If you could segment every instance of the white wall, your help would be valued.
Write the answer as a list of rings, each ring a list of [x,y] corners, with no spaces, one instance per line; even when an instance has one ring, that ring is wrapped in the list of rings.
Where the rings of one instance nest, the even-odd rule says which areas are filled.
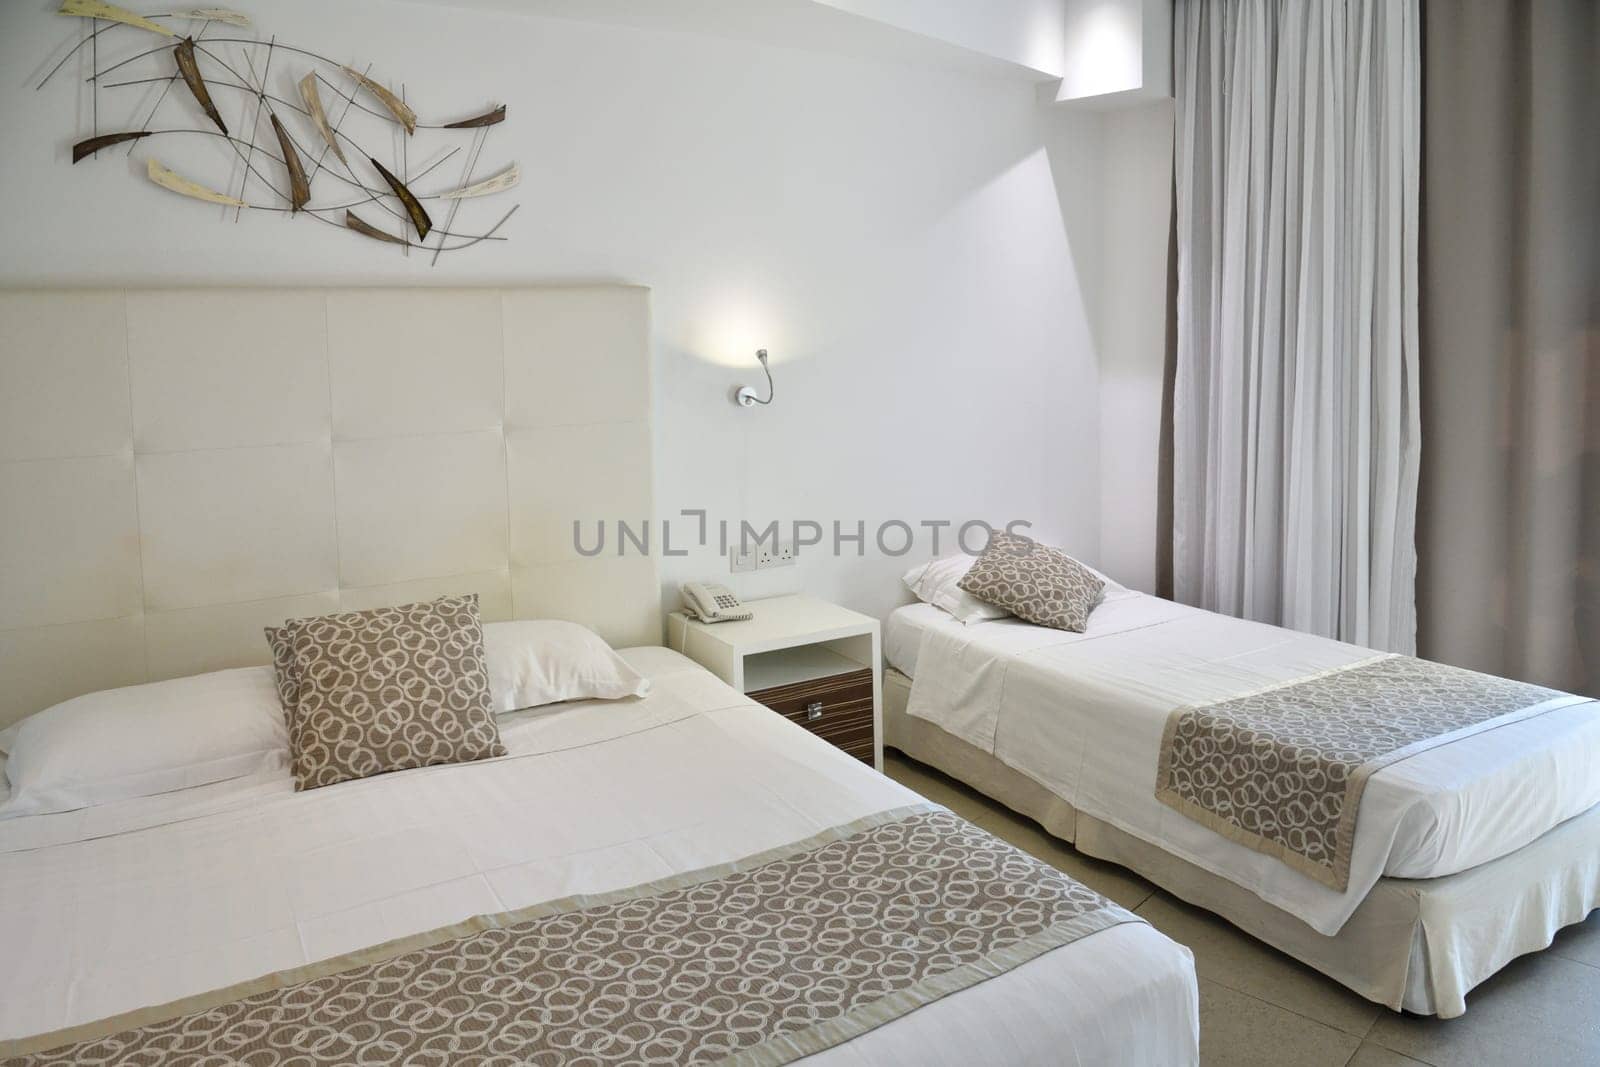
[[[829,5],[910,30],[1059,77],[1068,71],[1064,19],[1066,0],[820,0]]]
[[[1059,106],[1052,118],[1050,156],[1062,183],[1078,182],[1076,189],[1063,186],[1061,200],[1066,206],[1085,288],[1098,367],[1100,566],[1124,584],[1148,592],[1155,592],[1160,423],[1166,339],[1168,243],[1171,216],[1173,111],[1169,100],[1098,111]],[[1092,172],[1074,176],[1072,160],[1082,160]]]
[[[702,507],[727,519],[1031,519],[1040,534],[1096,559],[1100,534],[1098,378],[1083,285],[1097,156],[1051,138],[1031,86],[694,35],[367,0],[338,5],[292,0],[254,7],[262,34],[365,65],[406,92],[425,117],[455,118],[504,101],[512,117],[492,133],[480,172],[516,158],[525,170],[509,240],[428,263],[313,221],[247,213],[243,220],[149,186],[134,166],[148,155],[220,187],[233,165],[215,138],[158,138],[70,167],[67,148],[89,128],[88,99],[65,77],[35,94],[28,79],[75,29],[45,0],[0,7],[0,122],[8,141],[0,160],[0,284],[465,284],[610,279],[654,288],[658,510]],[[908,561],[872,557],[817,558],[744,585],[747,594],[801,587],[880,614],[901,597],[896,579]],[[728,401],[732,386],[760,378],[750,350],[771,348],[779,400],[771,409],[739,410]],[[721,564],[702,554],[664,561],[665,580],[728,575]],[[113,101],[124,89],[102,91],[101,129],[117,126],[134,107]],[[279,56],[271,81],[283,97],[306,66]],[[161,116],[204,124],[180,85]],[[217,92],[229,123],[243,121],[244,99]],[[477,227],[495,208],[484,202],[462,213],[459,228]],[[413,171],[430,153],[420,132],[411,147]],[[442,168],[435,190],[456,181],[456,161]]]
[[[1162,391],[1166,352],[1168,263],[1172,186],[1172,105],[1167,100],[1105,114],[1104,293],[1100,302],[1101,522],[1102,562],[1132,587],[1155,592],[1159,449]]]

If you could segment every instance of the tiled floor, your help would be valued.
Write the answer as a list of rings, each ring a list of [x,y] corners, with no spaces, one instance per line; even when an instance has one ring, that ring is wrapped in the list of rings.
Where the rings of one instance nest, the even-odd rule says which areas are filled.
[[[1340,1067],[1458,1067],[1600,1064],[1600,914],[1560,935],[1550,950],[1517,960],[1469,996],[1467,1015],[1448,1021],[1396,1014],[1364,1000],[1331,980],[1243,934],[1224,921],[1178,901],[1131,872],[1081,855],[1031,822],[932,769],[890,753],[885,770],[893,778],[1064,871],[1138,914],[1194,952],[1200,984],[1201,1058],[1205,1065]]]

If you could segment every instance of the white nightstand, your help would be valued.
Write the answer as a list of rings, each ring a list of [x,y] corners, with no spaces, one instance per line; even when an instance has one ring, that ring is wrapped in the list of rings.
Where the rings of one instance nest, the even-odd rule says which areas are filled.
[[[667,645],[695,660],[732,686],[854,756],[882,770],[881,671],[880,628],[876,619],[812,597],[793,595],[745,602],[754,617],[748,621],[705,624],[677,611],[667,618]]]

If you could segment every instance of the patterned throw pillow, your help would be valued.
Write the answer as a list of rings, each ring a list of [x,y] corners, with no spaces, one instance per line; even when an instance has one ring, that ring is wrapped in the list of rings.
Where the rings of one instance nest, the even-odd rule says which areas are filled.
[[[290,749],[297,791],[403,769],[505,755],[492,710],[476,594],[394,607],[286,622],[295,692],[289,722]]]
[[[1043,626],[1083,633],[1090,613],[1099,604],[1105,583],[1090,570],[1062,552],[1019,535],[996,531],[983,553],[958,583],[958,587],[980,600],[1005,609],[1027,621]]]
[[[294,663],[289,641],[288,629],[286,625],[279,627],[267,627],[264,631],[271,651],[278,697],[282,706],[286,722],[292,721],[294,709],[297,699],[297,683],[294,673]]]

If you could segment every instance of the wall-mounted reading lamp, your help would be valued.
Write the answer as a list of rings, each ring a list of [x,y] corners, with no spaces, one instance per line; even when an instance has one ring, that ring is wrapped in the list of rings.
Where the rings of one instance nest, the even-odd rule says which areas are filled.
[[[775,396],[775,390],[768,362],[768,354],[766,349],[756,351],[756,356],[765,372],[768,384],[768,396],[764,399],[758,397],[754,389],[749,386],[742,386],[736,391],[735,398],[738,404],[745,407],[770,404]]]

